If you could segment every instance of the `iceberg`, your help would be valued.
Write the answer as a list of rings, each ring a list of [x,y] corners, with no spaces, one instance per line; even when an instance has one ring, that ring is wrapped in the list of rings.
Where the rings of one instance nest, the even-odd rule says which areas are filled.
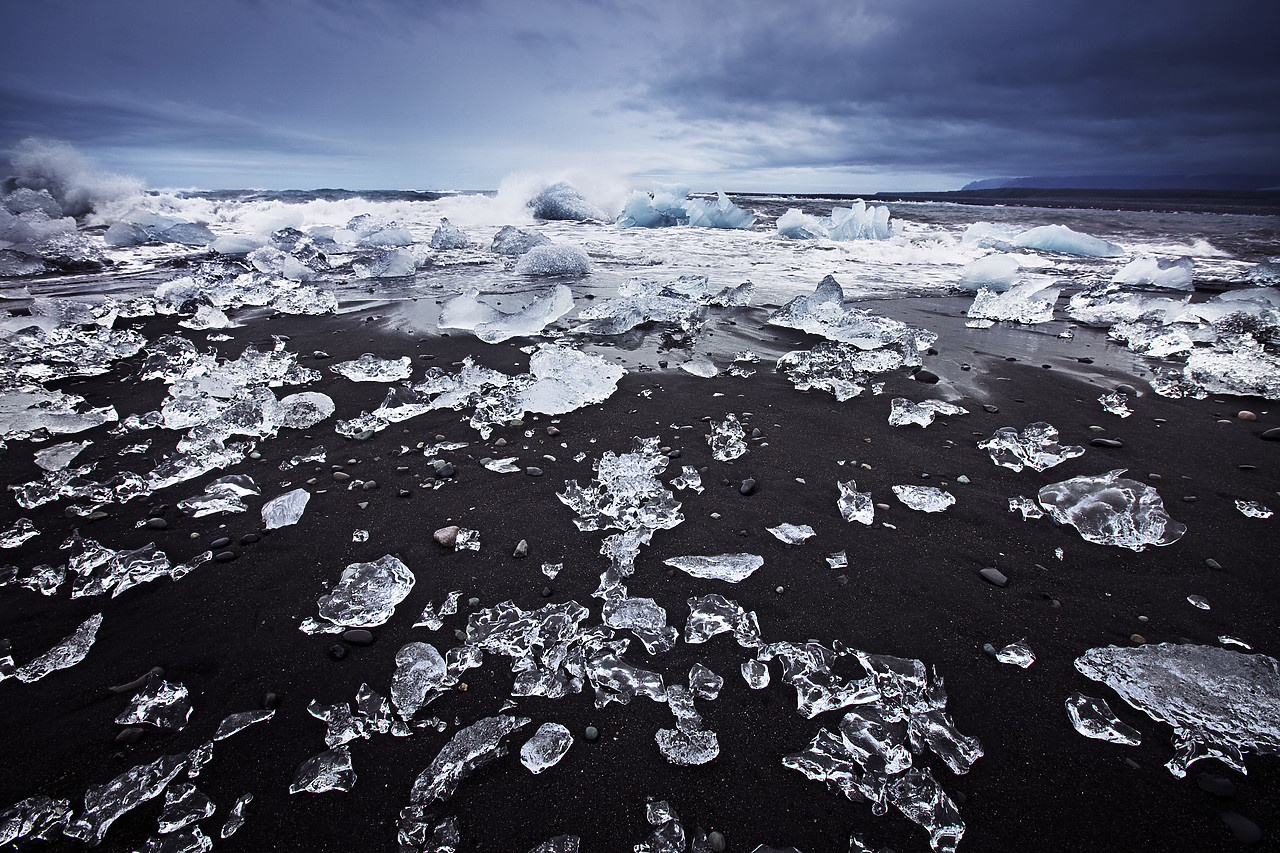
[[[1045,486],[1039,490],[1038,499],[1041,506],[1057,522],[1075,527],[1086,541],[1141,551],[1148,545],[1165,546],[1176,542],[1186,531],[1186,526],[1169,516],[1157,491],[1151,486],[1121,477],[1126,469],[1117,469],[1101,475],[1078,477]]]
[[[1122,257],[1126,252],[1121,246],[1099,238],[1076,232],[1063,225],[1046,225],[1029,229],[1014,237],[1012,243],[1015,247],[1033,249],[1041,251],[1090,257]]]
[[[516,275],[544,276],[583,276],[591,272],[591,263],[586,251],[579,246],[556,244],[534,246],[522,255],[512,270]]]
[[[1150,286],[1178,290],[1193,290],[1193,261],[1186,257],[1174,259],[1158,258],[1150,254],[1144,253],[1136,256],[1113,276],[1112,283],[1130,286]]]
[[[768,324],[797,329],[834,340],[851,344],[862,350],[893,350],[900,354],[906,367],[920,364],[920,354],[936,342],[937,334],[854,307],[844,308],[844,290],[833,276],[827,275],[811,294],[794,298],[768,318]]]
[[[589,202],[568,182],[560,181],[546,187],[526,203],[534,218],[544,220],[575,221],[608,221],[610,217],[594,205]]]

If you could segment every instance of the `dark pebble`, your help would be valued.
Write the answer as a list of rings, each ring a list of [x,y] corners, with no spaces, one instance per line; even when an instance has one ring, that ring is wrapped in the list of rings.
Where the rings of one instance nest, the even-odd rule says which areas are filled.
[[[146,526],[151,529],[167,529],[169,525],[168,521],[161,517],[154,517],[147,519]]]
[[[762,431],[758,428],[753,428],[751,434],[751,438],[760,438],[764,435]]]
[[[1182,496],[1182,501],[1188,503],[1193,503],[1197,501],[1197,496],[1193,495]]]
[[[985,580],[999,587],[1004,587],[1008,581],[1007,577],[997,569],[992,567],[980,569],[979,575]]]
[[[238,556],[235,552],[228,550],[219,552],[214,555],[214,560],[221,563],[227,563],[235,560]]]
[[[1204,561],[1206,566],[1211,569],[1216,570],[1222,570],[1222,566],[1219,562],[1212,558],[1209,558]]]
[[[1046,369],[1047,370],[1052,369],[1052,365],[1050,364],[1042,364],[1042,369]]]
[[[378,483],[374,480],[368,480],[363,482],[361,487],[365,492],[375,490],[378,488]]]
[[[1280,427],[1272,428],[1265,431],[1260,435],[1263,440],[1276,441],[1280,440]]]
[[[939,377],[932,372],[921,368],[914,376],[915,381],[930,384],[935,384],[939,381]]]
[[[335,660],[342,660],[348,654],[347,647],[341,644],[334,644],[329,649],[329,655]]]
[[[1005,360],[1009,362],[1016,362],[1018,359],[1015,357],[1006,357]]]
[[[985,412],[992,413],[998,413],[999,409],[997,405],[991,404],[983,404],[983,408]]]
[[[1257,470],[1257,466],[1250,464],[1242,464],[1238,466],[1238,470],[1247,471],[1252,471]]]
[[[1233,812],[1223,812],[1221,816],[1223,820],[1231,830],[1236,839],[1244,844],[1256,844],[1262,840],[1262,830],[1255,822],[1244,816]]]
[[[225,536],[214,540],[209,543],[209,548],[215,550],[221,549],[225,548],[231,544],[231,539]]]
[[[707,840],[709,846],[714,853],[723,853],[726,849],[727,844],[724,835],[718,831],[713,831],[708,835]]]
[[[371,645],[374,641],[374,637],[372,633],[365,629],[349,629],[342,634],[342,639],[346,642],[352,645],[365,646]]]
[[[665,576],[668,580],[674,578],[675,574],[675,569],[669,569],[665,572]]]
[[[743,481],[739,489],[740,494],[746,496],[754,494],[757,488],[757,483],[755,479],[749,478]]]
[[[680,458],[682,454],[681,450],[677,448],[672,450],[667,454],[668,458],[675,459]]]
[[[115,742],[119,744],[133,744],[138,742],[146,733],[143,728],[135,726],[130,726],[120,731],[115,738]]]
[[[543,470],[539,467],[534,466],[530,466],[526,468],[526,475],[533,477],[539,477],[543,475]]]
[[[983,653],[994,660],[997,656],[997,651],[992,643],[984,643],[982,647]]]
[[[330,357],[328,353],[320,350],[318,350],[313,352],[313,358],[320,360],[326,359]]]
[[[1138,391],[1134,386],[1127,384],[1118,384],[1115,390],[1120,393],[1135,397],[1138,396]]]
[[[1095,438],[1090,441],[1090,446],[1110,448],[1120,448],[1124,446],[1122,441],[1117,439],[1101,438]]]
[[[1236,793],[1236,786],[1229,779],[1209,773],[1201,773],[1197,778],[1197,783],[1201,790],[1219,797],[1234,797]]]
[[[165,505],[160,505],[150,509],[148,512],[148,518],[159,518],[166,512],[168,507]]]
[[[549,597],[553,594],[552,588],[548,586],[544,586],[541,591],[542,598]]]
[[[279,704],[279,696],[273,692],[269,692],[264,696],[262,703],[263,709],[270,710],[277,708]]]
[[[843,574],[838,574],[836,577],[837,582],[842,586],[846,586],[849,581],[847,575]]]
[[[240,542],[243,545],[253,544],[260,541],[260,536],[255,533],[249,533],[241,537]]]
[[[594,726],[587,726],[584,731],[584,736],[587,741],[594,741],[598,739],[599,735],[599,730]]]
[[[561,434],[561,430],[555,426],[547,426],[546,432],[548,436],[557,436]]]
[[[1094,360],[1090,357],[1078,357],[1077,360],[1079,363],[1090,364],[1094,363]]]
[[[452,463],[446,462],[435,470],[435,476],[439,479],[446,479],[454,476],[455,469]]]

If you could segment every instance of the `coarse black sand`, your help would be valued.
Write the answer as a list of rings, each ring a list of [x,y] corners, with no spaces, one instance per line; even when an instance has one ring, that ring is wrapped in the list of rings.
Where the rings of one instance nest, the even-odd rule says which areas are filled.
[[[1075,671],[1073,661],[1091,647],[1146,641],[1212,644],[1229,634],[1274,657],[1280,630],[1276,575],[1280,520],[1245,518],[1234,499],[1280,503],[1280,444],[1259,439],[1280,420],[1261,399],[1168,400],[1149,391],[1135,359],[1087,328],[1068,341],[1037,329],[965,329],[962,298],[878,302],[870,308],[938,331],[938,352],[924,362],[941,382],[917,383],[906,370],[885,376],[885,393],[840,403],[824,392],[798,393],[767,359],[818,340],[790,329],[755,332],[765,314],[744,311],[737,345],[766,355],[752,378],[696,378],[674,368],[684,353],[596,346],[631,368],[610,400],[557,418],[531,417],[482,441],[458,411],[431,412],[358,442],[333,433],[334,419],[260,443],[261,457],[120,506],[96,522],[65,517],[63,500],[25,512],[6,496],[0,526],[27,516],[42,534],[0,558],[19,567],[66,562],[61,545],[74,530],[117,550],[154,542],[178,563],[227,535],[237,559],[128,589],[116,599],[51,597],[12,587],[0,590],[0,630],[20,667],[98,612],[105,620],[85,661],[33,683],[0,682],[0,808],[36,793],[65,798],[79,811],[85,791],[139,764],[199,747],[227,714],[259,708],[268,692],[281,697],[277,717],[220,742],[195,784],[219,806],[201,825],[219,851],[395,851],[395,822],[417,775],[459,727],[500,712],[512,688],[509,660],[493,655],[463,677],[467,685],[427,707],[450,727],[351,743],[357,781],[351,793],[288,794],[296,767],[324,748],[324,724],[307,713],[307,703],[352,700],[362,682],[386,696],[397,650],[414,639],[450,649],[477,596],[484,608],[509,599],[526,610],[575,599],[599,622],[600,532],[580,533],[555,493],[592,477],[592,461],[650,435],[680,452],[662,478],[703,466],[705,492],[677,491],[686,521],[654,535],[627,584],[632,595],[653,597],[683,630],[688,598],[717,591],[758,614],[763,640],[820,641],[924,661],[946,679],[951,717],[986,750],[966,776],[954,776],[932,755],[921,757],[960,806],[967,829],[960,851],[1223,851],[1242,847],[1220,815],[1232,811],[1255,821],[1271,845],[1280,831],[1280,759],[1249,755],[1247,777],[1207,759],[1176,780],[1166,769],[1172,733]],[[458,816],[463,850],[524,851],[562,832],[581,836],[583,851],[626,851],[649,836],[645,803],[667,799],[687,829],[721,830],[731,850],[793,846],[807,853],[847,850],[851,832],[875,849],[927,851],[927,835],[895,810],[879,817],[780,764],[841,713],[803,719],[786,684],[750,691],[738,670],[749,654],[725,635],[652,658],[634,641],[627,658],[677,684],[698,661],[726,679],[718,700],[696,702],[722,751],[706,766],[674,767],[660,756],[653,734],[674,722],[668,707],[645,699],[595,710],[589,689],[564,699],[519,698],[515,712],[534,722],[508,739],[510,754],[470,777],[435,813]],[[325,378],[305,388],[331,394],[343,419],[378,406],[387,386],[335,377],[326,366],[364,353],[414,357],[416,381],[426,365],[449,366],[465,357],[512,374],[527,368],[526,340],[487,346],[469,335],[404,335],[376,306],[327,319],[259,318],[216,347],[229,358],[279,335]],[[1180,542],[1138,553],[1084,542],[1075,530],[1009,513],[1006,501],[1054,481],[1121,468],[1157,487],[1171,515],[1189,528]],[[394,553],[416,573],[416,587],[370,644],[333,660],[335,638],[297,630],[348,564]],[[132,746],[115,743],[127,697],[109,691],[158,665],[190,690],[196,711],[181,732],[149,732]],[[1044,420],[1088,452],[1044,473],[999,469],[975,443],[998,429]],[[56,385],[125,414],[159,408],[166,387],[132,379],[139,356],[105,376]],[[101,427],[76,465],[95,459],[104,478],[123,465],[145,474],[174,445],[172,432],[112,437]],[[244,514],[186,518],[172,506],[224,473],[250,473],[264,492]],[[1073,731],[1062,704],[1072,690],[1103,698],[1144,737],[1138,748],[1088,739]],[[762,554],[765,567],[739,585],[690,577],[662,565],[672,556],[731,552]],[[535,777],[518,762],[519,745],[545,720],[567,725],[576,741],[559,765]],[[970,410],[924,428],[887,425],[890,399],[946,397]],[[313,493],[301,522],[240,545],[242,535],[261,532],[260,503],[299,485]],[[763,434],[732,464],[713,461],[704,435],[729,412]],[[100,849],[137,850],[155,833],[160,797],[118,819]],[[840,518],[836,481],[851,479],[885,505],[870,528]],[[893,497],[893,484],[938,485],[958,499],[944,514],[913,513]],[[456,470],[440,489],[422,452],[399,453],[442,436],[469,446],[441,454]],[[463,604],[438,633],[411,626],[425,605],[460,588]],[[6,485],[37,479],[29,442],[12,442],[0,458]],[[480,552],[445,552],[431,534],[449,523],[480,531]],[[1128,420],[1103,412],[1096,398],[1123,382],[1143,390]],[[1038,660],[1027,670],[998,663],[981,650],[1025,638]],[[227,841],[216,838],[233,801],[252,792],[245,826]],[[815,538],[787,547],[764,529],[784,522],[812,525]],[[512,455],[545,474],[495,474],[477,460]],[[281,473],[279,463],[323,443],[329,461]],[[1196,782],[1205,772],[1234,781],[1234,797],[1207,794]],[[371,492],[332,480],[336,464],[354,479],[377,481]],[[146,456],[116,457],[125,444],[155,438]],[[160,505],[168,529],[134,528]],[[173,329],[171,318],[143,322],[148,339]],[[1010,581],[999,589],[977,575],[996,566]],[[823,558],[847,549],[849,568],[833,571]],[[81,842],[62,839],[33,849],[78,850]],[[1099,435],[1123,440],[1121,449],[1087,446]],[[542,562],[565,563],[552,582],[539,571]],[[857,664],[844,657],[839,671],[857,678]],[[1211,611],[1187,603],[1191,593],[1207,598]],[[754,495],[739,494],[744,478],[758,481]],[[528,558],[511,556],[520,539],[528,540]]]

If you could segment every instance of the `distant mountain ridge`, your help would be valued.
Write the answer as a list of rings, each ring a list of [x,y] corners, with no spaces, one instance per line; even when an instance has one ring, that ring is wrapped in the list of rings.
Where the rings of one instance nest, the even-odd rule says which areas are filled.
[[[987,179],[972,182],[962,187],[961,192],[969,191],[1013,188],[1044,189],[1169,190],[1252,191],[1280,190],[1280,175],[1254,174],[1203,174],[1199,175],[1160,175],[1156,176],[1126,175],[1043,176]]]

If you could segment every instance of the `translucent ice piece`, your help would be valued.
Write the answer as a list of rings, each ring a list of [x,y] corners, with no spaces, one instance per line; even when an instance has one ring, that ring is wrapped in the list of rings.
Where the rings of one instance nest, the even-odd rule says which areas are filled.
[[[165,791],[165,806],[160,818],[158,831],[162,834],[172,833],[213,814],[216,810],[216,805],[193,785],[186,783],[176,783]]]
[[[684,520],[673,495],[657,477],[668,465],[668,457],[660,452],[658,438],[642,439],[636,438],[634,451],[618,456],[609,450],[594,465],[598,476],[584,488],[575,481],[566,481],[566,492],[557,494],[557,499],[579,513],[575,523],[581,531],[606,529],[643,530],[670,529]]]
[[[678,815],[667,801],[649,802],[646,807],[646,818],[649,824],[655,828],[646,841],[633,847],[634,853],[683,853],[686,847],[686,835]]]
[[[811,294],[793,299],[768,318],[769,324],[798,329],[833,340],[851,344],[863,350],[890,349],[896,351],[904,364],[919,364],[919,352],[929,349],[937,339],[936,334],[854,307],[844,308],[844,291],[834,277],[827,275]]]
[[[1242,653],[1212,646],[1161,644],[1148,644],[1130,648],[1109,647],[1091,649],[1075,661],[1076,669],[1089,678],[1107,684],[1131,706],[1174,727],[1175,757],[1165,766],[1180,779],[1191,763],[1205,757],[1216,757],[1244,773],[1243,753],[1275,754],[1280,751],[1280,664],[1269,656]]]
[[[258,495],[260,491],[250,477],[243,475],[231,475],[214,481],[206,486],[204,494],[179,501],[178,508],[196,518],[217,513],[240,512],[246,511],[247,507],[241,498],[249,494]]]
[[[1013,245],[1018,247],[1090,257],[1121,257],[1126,253],[1121,246],[1093,236],[1077,232],[1063,225],[1045,225],[1032,228],[1022,232],[1013,238]]]
[[[254,724],[272,719],[276,713],[274,709],[235,713],[224,718],[219,725],[213,737],[213,741],[219,741],[235,734]]]
[[[391,681],[391,698],[402,718],[407,721],[413,717],[421,707],[454,682],[447,672],[445,660],[434,646],[419,642],[409,642],[396,653],[396,668]]]
[[[810,525],[795,525],[788,523],[782,523],[775,527],[765,528],[778,540],[790,545],[802,544],[806,540],[817,534]]]
[[[357,780],[351,761],[349,746],[343,745],[310,757],[299,766],[290,785],[290,793],[295,794],[300,792],[321,793],[329,791],[349,792]]]
[[[558,563],[554,564],[550,563],[543,563],[541,569],[542,573],[550,579],[554,579],[563,568],[563,563]]]
[[[261,513],[265,528],[269,530],[296,524],[301,517],[310,499],[310,493],[304,489],[298,488],[272,499],[262,506]]]
[[[19,801],[0,813],[0,845],[7,845],[24,840],[35,839],[51,841],[59,836],[72,816],[69,800],[56,800],[43,795],[38,795]]]
[[[826,558],[828,565],[833,569],[847,568],[848,564],[848,558],[846,550],[829,554]]]
[[[199,825],[179,830],[171,834],[166,834],[148,839],[146,846],[141,853],[208,853],[212,848],[213,841],[203,833]]]
[[[744,648],[757,648],[761,644],[758,622],[754,611],[745,611],[740,605],[717,594],[710,594],[702,597],[688,599],[690,614],[683,637],[687,643],[702,643],[721,633],[732,632],[737,643]]]
[[[415,577],[405,564],[391,555],[386,555],[372,562],[350,564],[344,570],[338,583],[330,593],[318,599],[319,616],[335,626],[368,628],[384,624],[394,613],[395,608],[413,589]]]
[[[905,398],[894,398],[891,402],[891,409],[888,419],[889,426],[904,426],[910,424],[917,424],[924,428],[932,423],[937,415],[960,415],[967,414],[967,409],[939,400],[929,399],[917,404]]]
[[[549,238],[537,232],[508,225],[502,227],[496,232],[491,245],[491,251],[501,255],[516,256],[526,253],[535,246],[545,244],[550,242]]]
[[[692,466],[683,466],[681,474],[670,481],[671,486],[676,489],[691,489],[700,494],[704,491],[704,487],[701,482],[701,478],[697,469]]]
[[[723,685],[724,679],[702,664],[696,662],[691,668],[688,674],[689,689],[693,696],[709,700],[713,700],[717,698]]]
[[[666,759],[673,764],[684,766],[692,766],[706,764],[719,755],[720,747],[716,733],[711,731],[697,730],[687,732],[679,729],[658,729],[655,738],[661,752]]]
[[[455,539],[455,551],[480,551],[480,543],[479,532],[475,530],[464,528],[460,528]]]
[[[434,602],[429,602],[422,612],[418,622],[415,622],[414,627],[426,627],[430,630],[436,631],[443,627],[443,617],[455,614],[457,610],[457,605],[461,595],[461,590],[456,590],[449,593],[444,602],[441,603],[438,609],[434,609]]]
[[[894,485],[892,488],[896,497],[905,505],[914,510],[925,512],[941,512],[955,504],[956,500],[952,493],[933,487],[906,485]]]
[[[1086,541],[1141,551],[1148,545],[1163,546],[1176,542],[1186,531],[1185,525],[1170,518],[1157,491],[1151,486],[1121,477],[1126,469],[1117,469],[1105,474],[1094,476],[1083,476],[1045,486],[1038,493],[1039,502],[1055,521],[1075,527]]]
[[[336,410],[335,402],[328,395],[317,392],[300,392],[282,398],[279,402],[283,419],[282,426],[295,429],[307,429],[323,421],[333,415]]]
[[[713,579],[736,583],[746,579],[763,565],[763,557],[744,553],[713,556],[686,556],[670,558],[663,562],[696,578]]]
[[[849,522],[856,521],[866,525],[872,524],[874,517],[874,505],[871,493],[858,492],[855,480],[837,482],[840,494],[837,504],[842,517]],[[832,565],[833,569],[841,567]]]
[[[685,362],[680,365],[681,369],[694,375],[703,378],[712,378],[719,374],[719,370],[711,360],[706,358],[694,358]]]
[[[20,518],[8,529],[0,532],[0,548],[14,548],[39,535],[39,531],[31,520],[26,518]]]
[[[250,792],[240,796],[229,811],[227,820],[220,831],[220,837],[224,839],[228,838],[238,831],[245,822],[245,808],[254,797]]]
[[[331,366],[330,370],[353,381],[364,382],[393,382],[410,378],[412,370],[411,360],[407,355],[397,359],[384,359],[366,352],[359,359],[337,363]]]
[[[1037,276],[1014,285],[1004,292],[997,292],[985,287],[980,288],[967,313],[972,320],[1008,321],[1023,324],[1036,324],[1053,321],[1054,309],[1062,287],[1054,285],[1051,278]]]
[[[549,325],[574,309],[574,302],[570,288],[564,285],[559,285],[549,292],[535,297],[524,307],[516,312],[506,313],[479,301],[479,291],[473,290],[447,301],[442,308],[439,324],[439,328],[458,328],[472,330],[479,339],[487,343],[497,343],[517,337],[525,337],[539,334]]]
[[[978,443],[978,447],[987,451],[996,465],[1020,472],[1025,466],[1037,471],[1043,471],[1084,453],[1084,448],[1079,446],[1063,446],[1058,443],[1059,434],[1056,428],[1046,422],[1037,422],[1029,425],[1020,434],[1014,427],[1002,427],[988,439]]]
[[[888,789],[890,802],[909,819],[921,826],[929,835],[930,846],[937,853],[954,853],[965,832],[965,826],[957,808],[954,803],[933,777],[929,769],[913,768],[891,779]]]
[[[580,847],[580,837],[571,835],[560,835],[547,840],[531,849],[528,853],[579,853]]]
[[[1104,699],[1090,697],[1074,691],[1067,699],[1065,705],[1071,724],[1078,732],[1086,737],[1127,745],[1136,746],[1141,744],[1141,735],[1137,730],[1119,720]]]
[[[113,822],[128,811],[162,793],[169,782],[186,767],[186,755],[161,756],[150,764],[135,766],[104,785],[91,785],[85,792],[83,813],[66,828],[66,835],[82,840],[91,846],[99,844]]]
[[[1264,519],[1272,517],[1274,513],[1267,507],[1259,502],[1253,501],[1235,500],[1235,507],[1243,514],[1248,517]]]
[[[1044,512],[1036,501],[1032,498],[1024,496],[1009,498],[1008,504],[1010,512],[1021,512],[1024,521],[1037,518],[1043,517]]]
[[[541,725],[534,734],[522,747],[520,753],[521,763],[533,774],[539,774],[557,764],[564,756],[572,745],[573,737],[567,728],[561,724],[548,722]]]
[[[781,679],[796,690],[797,711],[808,719],[826,711],[878,700],[881,694],[870,677],[852,681],[847,681],[834,673],[832,666],[837,658],[837,652],[813,641],[805,643],[778,642],[764,646],[760,653],[760,659],[775,658],[780,661],[782,669]]]
[[[1208,349],[1198,348],[1189,355],[1184,374],[1189,383],[1210,393],[1262,397],[1269,400],[1280,400],[1280,358],[1254,344],[1242,345],[1229,349]]]
[[[750,688],[757,690],[767,687],[770,682],[770,672],[766,664],[758,660],[749,660],[741,663],[741,673]]]
[[[430,242],[431,248],[452,250],[470,248],[471,242],[465,233],[458,227],[450,223],[448,219],[442,217],[439,225],[432,235]]]
[[[580,276],[588,274],[591,270],[591,262],[587,253],[581,246],[560,244],[547,244],[533,247],[519,258],[511,271],[517,275],[544,276]]]
[[[1023,638],[1002,648],[997,652],[996,660],[1001,663],[1015,665],[1025,669],[1029,667],[1036,659],[1034,654]]]
[[[57,471],[65,469],[71,461],[93,442],[87,440],[82,442],[65,442],[35,451],[34,455],[37,466],[47,471]]]
[[[75,632],[45,653],[16,671],[15,676],[18,680],[29,683],[37,680],[56,670],[68,668],[78,663],[84,659],[96,638],[96,634],[102,622],[102,614],[95,614],[83,622]]]
[[[587,664],[586,673],[595,689],[595,703],[597,708],[602,708],[613,702],[625,705],[637,696],[644,696],[654,701],[665,701],[665,688],[661,674],[635,666],[613,652],[592,658]]]
[[[1199,609],[1207,610],[1211,609],[1209,602],[1204,597],[1197,595],[1191,595],[1186,598],[1188,602]]]
[[[1134,286],[1152,286],[1180,290],[1193,290],[1193,266],[1191,258],[1159,258],[1146,252],[1136,256],[1113,276],[1112,283]]]
[[[481,719],[457,732],[415,780],[411,792],[411,802],[416,805],[424,805],[447,799],[455,792],[459,784],[475,770],[496,760],[507,753],[503,741],[507,736],[531,722],[529,718],[500,715]]]
[[[1117,415],[1122,418],[1126,418],[1132,415],[1133,411],[1127,407],[1128,395],[1118,392],[1113,392],[1099,397],[1098,400],[1102,405],[1103,409],[1109,413]]]
[[[497,473],[518,473],[522,469],[517,463],[519,457],[508,457],[500,459],[490,459],[482,463],[484,468]]]
[[[748,451],[745,442],[745,432],[736,415],[729,413],[724,421],[712,424],[712,432],[708,440],[712,451],[713,458],[719,461],[726,462],[740,457]]]
[[[115,722],[121,725],[144,723],[156,726],[161,729],[180,730],[185,727],[193,710],[187,688],[180,683],[170,683],[155,673],[151,673],[144,688],[134,696],[128,707],[116,717]]]

